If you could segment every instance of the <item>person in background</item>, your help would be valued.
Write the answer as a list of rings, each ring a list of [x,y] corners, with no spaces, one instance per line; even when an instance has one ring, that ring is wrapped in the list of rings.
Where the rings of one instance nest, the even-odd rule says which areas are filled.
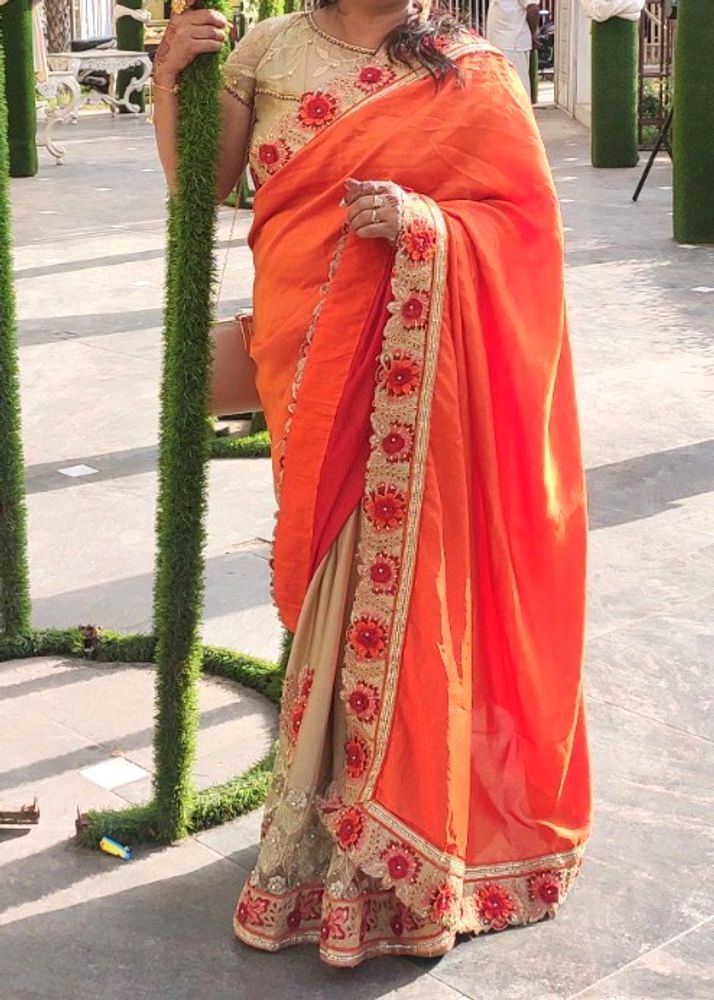
[[[503,52],[515,68],[528,94],[531,92],[529,71],[531,49],[537,48],[536,33],[538,26],[540,4],[531,0],[490,0],[486,26],[486,36],[489,41]]]

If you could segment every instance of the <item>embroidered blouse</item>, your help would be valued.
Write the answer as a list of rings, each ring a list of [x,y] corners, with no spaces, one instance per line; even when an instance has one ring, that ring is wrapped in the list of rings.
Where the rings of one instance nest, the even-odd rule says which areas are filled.
[[[228,92],[253,110],[253,124],[249,146],[249,162],[255,183],[258,187],[284,166],[293,155],[323,128],[362,99],[394,83],[400,77],[413,71],[406,67],[393,65],[383,46],[375,51],[350,44],[332,37],[319,28],[310,12],[298,12],[268,19],[259,23],[244,36],[227,60],[223,69],[224,86]]]

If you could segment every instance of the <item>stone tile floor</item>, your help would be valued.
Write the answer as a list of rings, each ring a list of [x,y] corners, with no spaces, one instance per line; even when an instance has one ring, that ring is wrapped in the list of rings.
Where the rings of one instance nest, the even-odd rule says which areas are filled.
[[[241,881],[254,861],[260,817],[252,815],[163,851],[140,850],[131,864],[75,848],[71,840],[76,809],[140,799],[149,779],[104,790],[79,772],[116,752],[150,771],[151,675],[136,667],[101,670],[54,661],[1,664],[0,802],[39,797],[44,817],[36,830],[0,833],[0,1000],[64,1000],[75,995],[106,1000],[214,1000],[261,997],[535,1000],[712,1000],[714,996],[714,743],[712,739],[712,598],[714,594],[714,451],[710,383],[714,335],[714,248],[676,246],[671,239],[671,169],[666,157],[658,161],[638,206],[629,200],[639,171],[594,171],[588,165],[588,134],[554,109],[538,113],[560,191],[566,225],[569,297],[591,506],[590,619],[587,670],[597,813],[594,834],[581,881],[558,920],[460,944],[441,961],[378,960],[351,972],[327,969],[306,947],[271,957],[244,949],[234,941],[229,921]],[[126,630],[149,627],[163,255],[164,192],[149,128],[140,121],[99,116],[67,131],[68,157],[63,169],[44,158],[39,178],[13,182],[34,610],[37,625],[92,622]],[[205,638],[272,657],[279,632],[270,602],[264,544],[272,532],[273,504],[267,461],[211,464]],[[199,781],[215,780],[255,758],[272,733],[274,714],[260,699],[204,684]],[[245,240],[250,219],[240,216],[224,294],[225,311],[250,299],[251,267]],[[76,478],[59,471],[78,464],[97,471]],[[219,239],[227,239],[231,213],[223,211]]]

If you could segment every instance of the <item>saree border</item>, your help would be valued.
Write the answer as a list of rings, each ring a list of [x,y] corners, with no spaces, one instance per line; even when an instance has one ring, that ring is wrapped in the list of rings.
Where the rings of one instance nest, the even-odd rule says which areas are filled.
[[[479,876],[467,881],[457,920],[446,923],[440,909],[440,899],[424,914],[408,907],[394,887],[371,887],[340,893],[319,882],[302,883],[282,893],[272,893],[249,879],[245,882],[233,919],[234,934],[244,943],[271,953],[301,943],[318,943],[322,961],[334,966],[353,966],[372,957],[391,954],[431,956],[442,955],[453,947],[457,934],[478,935],[530,924],[554,917],[572,888],[580,868],[582,851],[581,847],[558,855],[541,856],[519,864],[519,871],[503,872],[503,863],[471,869]]]

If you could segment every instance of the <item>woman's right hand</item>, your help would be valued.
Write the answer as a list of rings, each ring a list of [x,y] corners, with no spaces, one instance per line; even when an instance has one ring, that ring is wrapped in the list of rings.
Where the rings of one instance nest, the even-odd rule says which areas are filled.
[[[181,72],[200,54],[219,52],[225,42],[227,23],[226,17],[218,11],[209,9],[188,9],[180,14],[174,14],[170,20],[155,56],[153,74],[158,84],[165,86],[173,86]],[[189,0],[191,7],[195,0]]]

